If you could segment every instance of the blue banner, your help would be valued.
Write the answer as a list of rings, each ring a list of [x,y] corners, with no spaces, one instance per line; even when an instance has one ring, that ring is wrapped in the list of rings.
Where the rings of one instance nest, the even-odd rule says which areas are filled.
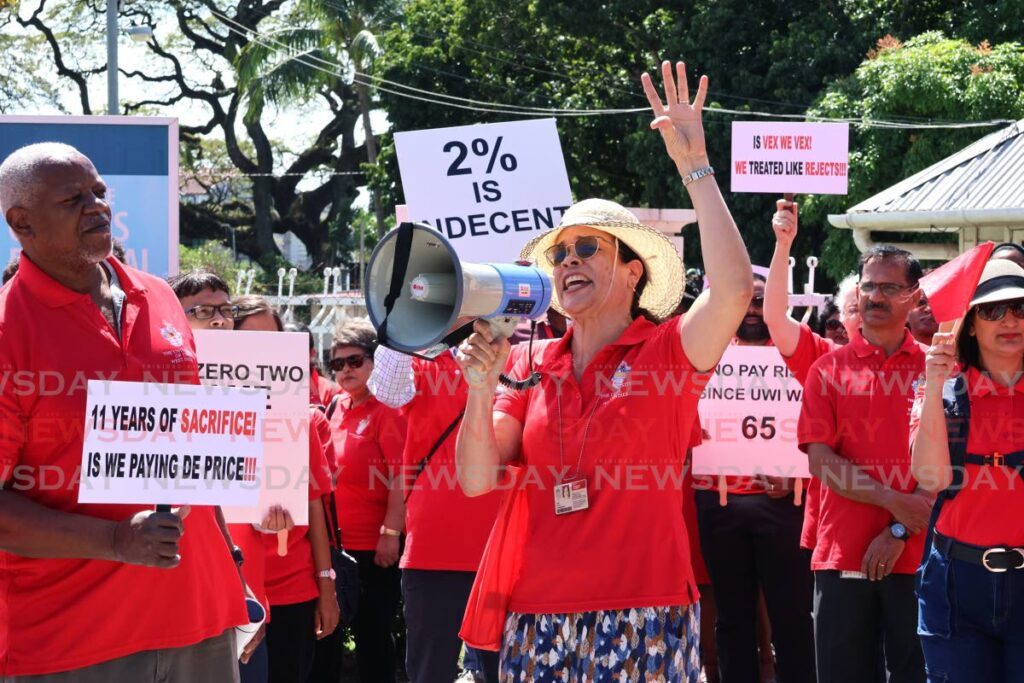
[[[125,247],[125,261],[129,265],[161,277],[178,271],[178,180],[177,176],[178,132],[176,119],[137,117],[52,117],[0,116],[0,161],[20,147],[39,142],[62,142],[74,146],[92,161],[109,189],[108,199],[113,213],[112,236]],[[21,248],[0,215],[0,267],[16,257]]]

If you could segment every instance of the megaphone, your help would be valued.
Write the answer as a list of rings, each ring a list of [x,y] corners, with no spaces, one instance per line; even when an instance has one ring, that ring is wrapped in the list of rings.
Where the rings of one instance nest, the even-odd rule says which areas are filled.
[[[400,351],[434,357],[449,346],[442,341],[453,331],[477,318],[488,318],[497,336],[509,336],[520,319],[542,316],[550,306],[552,286],[549,276],[538,268],[511,264],[462,262],[446,237],[427,224],[406,222],[385,235],[374,249],[368,263],[364,292],[368,314],[382,344]]]

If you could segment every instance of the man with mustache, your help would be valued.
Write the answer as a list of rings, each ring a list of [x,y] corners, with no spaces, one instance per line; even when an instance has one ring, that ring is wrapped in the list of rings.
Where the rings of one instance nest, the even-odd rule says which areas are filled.
[[[151,506],[78,503],[86,405],[86,379],[198,384],[198,367],[190,326],[172,290],[161,280],[112,259],[111,214],[106,185],[90,160],[68,144],[44,143],[18,149],[0,164],[0,209],[22,248],[18,272],[0,292],[0,375],[16,370],[38,376],[59,374],[71,391],[58,393],[41,386],[0,386],[0,632],[4,633],[0,680],[17,681],[23,676],[46,683],[125,681],[184,683],[238,680],[233,627],[247,622],[242,582],[212,506],[155,513]],[[55,486],[41,475],[57,469],[64,484]],[[116,169],[119,156],[106,159]]]
[[[811,473],[821,480],[817,533],[811,566],[815,576],[814,615],[818,679],[823,683],[860,683],[875,680],[880,633],[889,681],[924,683],[924,659],[917,634],[917,604],[914,591],[914,573],[922,556],[924,535],[933,500],[919,489],[910,472],[909,416],[917,382],[923,379],[925,352],[906,328],[908,313],[918,305],[921,266],[909,252],[884,244],[862,254],[858,265],[861,330],[847,345],[815,361],[804,384],[804,399],[798,430],[799,447],[808,454]]]
[[[727,477],[728,503],[721,507],[717,491],[706,489],[695,492],[702,552],[707,566],[717,606],[716,635],[721,683],[759,681],[757,623],[759,593],[763,592],[775,651],[778,679],[787,683],[815,681],[813,669],[807,664],[813,660],[813,636],[811,618],[811,579],[805,553],[799,548],[804,508],[793,504],[792,481],[777,477]],[[733,344],[756,346],[773,345],[764,316],[765,278],[755,273],[751,301],[736,333]]]

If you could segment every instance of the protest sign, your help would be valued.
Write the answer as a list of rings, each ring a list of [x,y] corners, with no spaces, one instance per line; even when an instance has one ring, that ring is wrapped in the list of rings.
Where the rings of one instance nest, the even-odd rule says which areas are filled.
[[[809,477],[807,458],[798,448],[797,427],[802,401],[802,388],[789,371],[777,349],[773,347],[732,345],[728,348],[705,388],[700,403],[701,424],[707,435],[702,445],[693,450],[693,470],[694,474],[749,475],[761,474],[784,477]]]
[[[732,126],[732,169],[730,190],[736,192],[846,194],[848,185],[848,153],[849,127],[847,123],[802,123],[734,122]]]
[[[111,236],[124,246],[126,265],[163,277],[178,272],[179,225],[178,200],[178,119],[140,116],[0,116],[0,161],[19,147],[40,142],[61,142],[74,146],[92,161],[108,188],[107,199],[112,211]],[[0,215],[0,258],[4,264],[18,256],[21,247]]]
[[[263,460],[263,420],[266,397],[259,391],[191,385],[89,380],[79,503],[144,504],[253,505],[260,494],[255,478]]]
[[[512,261],[518,258],[522,246],[539,232],[553,228],[572,202],[570,189],[554,118],[395,133],[395,142],[409,220],[431,224],[449,239],[461,259],[472,262]]]
[[[304,333],[242,331],[194,330],[201,382],[205,385],[259,388],[265,402],[263,466],[257,473],[259,499],[243,507],[224,506],[224,513],[228,523],[260,522],[272,505],[280,505],[289,512],[297,525],[308,523],[309,481],[309,337]]]

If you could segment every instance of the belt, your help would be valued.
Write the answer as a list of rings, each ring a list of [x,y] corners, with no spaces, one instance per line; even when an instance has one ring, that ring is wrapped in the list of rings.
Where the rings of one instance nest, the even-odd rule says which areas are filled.
[[[990,572],[997,573],[1024,569],[1024,548],[1016,547],[1012,548],[1004,547],[983,547],[967,544],[945,536],[936,532],[934,536],[934,545],[944,556],[982,566]]]

